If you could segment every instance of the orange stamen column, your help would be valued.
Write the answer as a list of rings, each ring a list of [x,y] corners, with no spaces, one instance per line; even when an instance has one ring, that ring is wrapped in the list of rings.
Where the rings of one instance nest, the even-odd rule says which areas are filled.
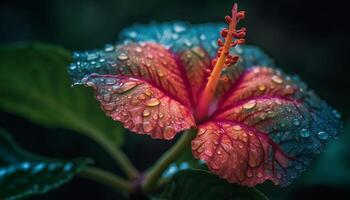
[[[245,15],[243,11],[237,12],[237,4],[234,4],[232,11],[232,16],[226,16],[225,19],[229,25],[229,29],[223,29],[221,34],[225,39],[225,43],[222,42],[220,38],[218,41],[218,45],[221,47],[218,49],[217,58],[213,59],[213,63],[214,67],[209,77],[203,93],[199,100],[199,103],[197,107],[196,114],[196,119],[201,120],[207,116],[210,104],[215,94],[216,88],[221,75],[222,69],[227,66],[234,64],[238,61],[238,56],[232,56],[229,54],[230,48],[240,44],[244,43],[244,39],[239,39],[235,41],[234,40],[235,37],[239,38],[243,38],[245,35],[245,30],[243,27],[240,31],[236,31],[236,26],[240,19],[243,19]]]

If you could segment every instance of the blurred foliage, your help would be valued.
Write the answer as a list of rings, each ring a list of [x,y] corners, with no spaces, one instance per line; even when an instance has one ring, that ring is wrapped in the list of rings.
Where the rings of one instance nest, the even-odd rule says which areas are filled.
[[[161,199],[168,200],[198,200],[196,199],[207,200],[217,199],[226,200],[267,200],[264,194],[254,188],[238,186],[233,184],[231,184],[220,178],[208,172],[200,170],[185,170],[179,172],[173,177],[168,185],[165,189],[163,195],[162,193]]]
[[[17,114],[43,126],[67,128],[86,134],[94,139],[104,137],[115,144],[120,144],[123,138],[121,126],[105,116],[105,115],[100,109],[97,102],[93,97],[93,93],[87,89],[79,88],[70,88],[70,83],[66,69],[71,59],[70,52],[60,48],[43,44],[36,44],[25,44],[3,47],[0,50],[0,92],[2,96],[0,100],[0,109]]]
[[[71,160],[57,160],[40,157],[26,152],[17,145],[13,139],[9,136],[7,132],[0,128],[0,199],[10,199],[12,200],[26,197],[33,194],[45,193],[62,185],[73,178],[78,173],[88,164],[91,163],[91,160],[82,158]]]

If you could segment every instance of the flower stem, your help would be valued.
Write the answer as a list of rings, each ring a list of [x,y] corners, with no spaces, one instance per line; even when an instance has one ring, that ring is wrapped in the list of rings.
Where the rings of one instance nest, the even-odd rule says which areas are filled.
[[[195,131],[193,130],[189,130],[184,132],[179,140],[167,151],[162,155],[146,175],[146,177],[144,180],[142,188],[145,193],[147,193],[156,186],[157,183],[159,179],[162,174],[171,163],[177,159],[179,155],[183,152],[184,149],[190,146],[191,141],[194,137],[195,135]]]
[[[92,180],[109,186],[119,191],[124,192],[129,192],[133,191],[131,186],[127,181],[120,177],[110,172],[94,167],[88,167],[80,173],[80,176],[84,178]]]
[[[112,157],[114,160],[125,173],[129,179],[133,179],[137,177],[139,174],[138,170],[137,170],[128,158],[115,144],[110,142],[110,141],[103,137],[95,137],[96,142],[100,144]]]

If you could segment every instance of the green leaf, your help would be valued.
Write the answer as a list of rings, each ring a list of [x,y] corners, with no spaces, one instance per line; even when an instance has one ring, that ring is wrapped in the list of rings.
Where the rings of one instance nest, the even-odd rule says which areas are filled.
[[[81,158],[64,161],[65,160],[48,159],[37,156],[26,152],[18,146],[16,145],[14,141],[4,130],[0,129],[0,199],[16,199],[26,197],[33,194],[45,193],[62,185],[73,178],[73,176],[80,172],[87,164],[92,163],[90,159]]]
[[[87,88],[78,87],[72,88],[66,69],[71,61],[71,53],[61,48],[45,44],[30,44],[15,45],[0,48],[0,91],[1,95],[0,102],[0,109],[5,111],[14,113],[40,124],[49,127],[58,127],[70,129],[82,133],[84,133],[96,140],[109,140],[115,144],[120,144],[122,141],[122,129],[120,125],[107,117],[101,110],[97,102],[94,98],[93,91]]]
[[[225,200],[265,200],[269,199],[263,194],[254,188],[238,186],[227,182],[208,172],[200,170],[184,170],[177,173],[170,182],[162,195],[161,199],[168,200],[195,200],[199,199],[204,200],[220,199]]]

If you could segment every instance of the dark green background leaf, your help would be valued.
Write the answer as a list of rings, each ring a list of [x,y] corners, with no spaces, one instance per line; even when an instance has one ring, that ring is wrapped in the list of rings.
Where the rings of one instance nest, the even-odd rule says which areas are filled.
[[[60,186],[73,178],[73,176],[80,172],[87,164],[91,163],[91,159],[83,159],[83,158],[65,161],[61,160],[46,159],[26,152],[16,145],[13,140],[4,130],[0,129],[0,199],[16,199],[25,197],[33,194],[44,193]]]
[[[180,171],[175,175],[167,186],[161,198],[167,200],[210,200],[214,199],[227,200],[266,200],[267,198],[259,191],[254,188],[238,186],[227,182],[208,172],[200,170],[184,170]]]
[[[100,140],[103,138],[117,144],[122,142],[122,130],[120,125],[109,118],[101,111],[91,89],[78,87],[72,88],[66,69],[71,60],[70,52],[60,48],[44,44],[23,44],[14,46],[0,48],[0,91],[1,95],[0,102],[0,109],[19,115],[42,125],[49,127],[61,127],[71,129],[86,134],[95,139]]]

